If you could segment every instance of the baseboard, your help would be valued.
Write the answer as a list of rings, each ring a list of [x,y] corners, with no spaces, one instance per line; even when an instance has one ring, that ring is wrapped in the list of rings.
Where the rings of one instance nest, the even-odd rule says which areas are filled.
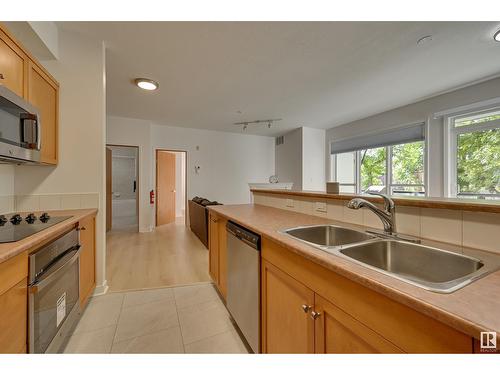
[[[108,283],[107,285],[107,280],[105,280],[102,285],[99,285],[95,287],[94,291],[93,296],[97,296],[101,295],[106,294],[109,288]]]
[[[139,230],[140,233],[145,233],[152,232],[153,230],[153,228],[151,227],[140,227]]]

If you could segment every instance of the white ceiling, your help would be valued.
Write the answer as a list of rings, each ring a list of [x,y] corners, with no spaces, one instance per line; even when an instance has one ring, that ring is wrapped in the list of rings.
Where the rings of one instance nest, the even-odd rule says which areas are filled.
[[[271,129],[264,125],[250,126],[246,133],[273,135],[301,126],[329,128],[409,103],[487,77],[500,73],[500,43],[493,41],[492,34],[500,26],[497,22],[207,22],[62,22],[58,26],[105,40],[107,45],[107,113],[112,115],[144,119],[165,125],[242,132],[241,127],[233,126],[234,122],[273,118],[284,118],[279,124]],[[160,82],[160,89],[155,92],[145,92],[132,85],[131,80],[137,77],[147,77]],[[433,35],[433,41],[417,46],[416,40],[427,35]]]

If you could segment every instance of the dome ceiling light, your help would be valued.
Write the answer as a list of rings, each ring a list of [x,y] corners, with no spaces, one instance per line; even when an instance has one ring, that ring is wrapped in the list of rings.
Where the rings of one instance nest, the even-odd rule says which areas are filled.
[[[155,81],[150,79],[142,78],[136,78],[134,81],[135,85],[144,90],[151,91],[157,90],[159,86],[158,82]]]
[[[494,40],[498,42],[500,42],[500,30],[498,30],[494,35]]]

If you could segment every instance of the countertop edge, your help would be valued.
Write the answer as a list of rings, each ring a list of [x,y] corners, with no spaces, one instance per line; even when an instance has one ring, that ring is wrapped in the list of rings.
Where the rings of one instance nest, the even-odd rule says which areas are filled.
[[[318,265],[349,279],[408,307],[431,318],[435,319],[448,326],[453,328],[480,341],[481,332],[486,331],[491,331],[491,328],[485,327],[435,305],[384,283],[350,271],[341,266],[330,264],[326,264],[320,260],[283,241],[278,237],[263,233],[260,229],[248,224],[243,221],[219,211],[225,206],[209,206],[208,209],[225,218],[243,226],[269,239],[290,251],[307,259]],[[496,329],[497,335],[500,342],[500,330]]]
[[[72,217],[43,230],[33,235],[16,242],[0,244],[0,264],[26,251],[37,248],[42,243],[56,237],[61,234],[69,228],[85,218],[98,215],[98,208],[93,209],[58,210],[48,211],[48,213],[55,215],[55,213],[72,215]],[[7,247],[12,246],[13,248],[9,250],[2,249],[3,246]]]

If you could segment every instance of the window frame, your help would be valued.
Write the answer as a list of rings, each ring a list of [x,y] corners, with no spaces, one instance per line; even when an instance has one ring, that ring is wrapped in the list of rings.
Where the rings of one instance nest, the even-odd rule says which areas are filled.
[[[463,117],[483,114],[486,115],[489,113],[500,110],[500,107],[497,106],[486,109],[466,112],[445,117],[445,151],[448,151],[448,158],[445,157],[445,167],[444,190],[446,197],[459,198],[457,179],[457,171],[458,167],[457,162],[457,152],[458,148],[457,141],[459,135],[464,134],[489,130],[500,129],[500,119],[474,124],[455,127],[455,121],[459,118],[463,118]],[[479,198],[482,194],[473,195]]]
[[[418,186],[422,186],[424,189],[424,196],[428,196],[428,167],[427,163],[428,157],[428,148],[427,137],[420,142],[423,142],[423,166],[424,170],[423,172],[424,184],[393,184],[392,179],[393,175],[392,171],[393,147],[400,144],[385,146],[386,152],[386,162],[385,185],[387,188],[387,194],[392,195],[392,187],[403,186],[407,187]],[[362,194],[361,187],[361,150],[353,151],[355,160],[355,183],[339,183],[340,186],[355,186],[355,194]],[[337,181],[337,154],[330,154],[330,181]],[[380,147],[371,147],[375,149]]]

